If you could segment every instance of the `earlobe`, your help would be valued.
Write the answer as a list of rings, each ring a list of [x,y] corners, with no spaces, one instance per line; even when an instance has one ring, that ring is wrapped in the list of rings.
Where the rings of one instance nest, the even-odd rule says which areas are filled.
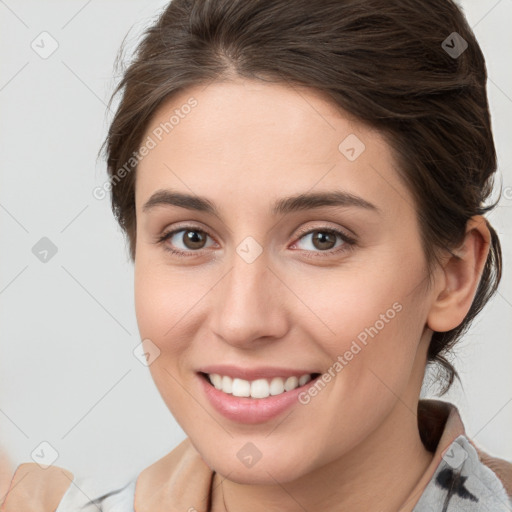
[[[454,253],[449,257],[441,270],[444,276],[443,285],[431,307],[427,320],[428,328],[438,332],[445,332],[455,328],[462,323],[470,308],[476,293],[485,264],[489,253],[491,238],[486,219],[479,215],[471,218],[467,224],[465,238],[461,246],[451,252]]]

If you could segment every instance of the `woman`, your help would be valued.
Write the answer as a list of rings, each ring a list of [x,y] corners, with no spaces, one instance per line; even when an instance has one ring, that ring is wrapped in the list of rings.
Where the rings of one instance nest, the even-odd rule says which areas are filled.
[[[487,100],[485,59],[460,9],[450,0],[415,2],[408,0],[252,0],[173,0],[147,33],[116,91],[123,94],[105,143],[113,210],[128,238],[135,271],[136,314],[145,355],[157,388],[188,439],[121,489],[98,494],[53,472],[38,471],[31,494],[42,510],[69,510],[164,511],[289,511],[304,510],[457,511],[512,510],[512,464],[481,452],[467,436],[456,407],[444,401],[418,399],[427,365],[436,365],[444,392],[458,375],[445,357],[496,290],[502,273],[499,237],[485,217],[496,161]],[[20,510],[21,472],[14,479],[3,510]],[[35,471],[31,464],[17,470]]]

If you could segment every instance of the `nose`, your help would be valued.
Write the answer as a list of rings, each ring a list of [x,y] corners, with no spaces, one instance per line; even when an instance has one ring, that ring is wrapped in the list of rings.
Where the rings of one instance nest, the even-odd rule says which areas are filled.
[[[231,267],[217,285],[212,296],[212,310],[210,316],[211,328],[215,334],[225,342],[239,348],[255,348],[260,347],[262,343],[269,343],[284,336],[288,328],[289,321],[286,306],[286,296],[287,290],[282,278],[272,269],[264,252],[251,262],[249,258],[244,260],[243,253],[234,253]]]

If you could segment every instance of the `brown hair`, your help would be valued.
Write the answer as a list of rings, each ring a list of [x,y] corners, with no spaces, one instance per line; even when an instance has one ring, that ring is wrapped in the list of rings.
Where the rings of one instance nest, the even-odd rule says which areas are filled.
[[[135,181],[136,159],[132,158],[156,109],[174,93],[193,85],[239,77],[308,86],[327,94],[335,104],[383,134],[393,150],[398,165],[397,170],[414,197],[428,269],[427,279],[430,286],[433,270],[443,249],[450,251],[463,243],[467,222],[472,216],[487,213],[498,203],[483,206],[492,191],[497,164],[486,91],[487,72],[484,56],[460,8],[451,0],[315,0],[173,0],[146,31],[112,96],[123,93],[102,149],[106,149],[113,212],[129,240],[131,259],[135,259],[136,218],[135,213]],[[501,246],[496,232],[486,220],[492,238],[490,250],[472,306],[461,325],[447,332],[434,332],[428,352],[428,363],[437,363],[443,395],[459,375],[445,357],[498,288],[502,269]],[[464,41],[468,46],[459,56],[449,49],[464,50]],[[117,172],[124,167],[121,180]]]

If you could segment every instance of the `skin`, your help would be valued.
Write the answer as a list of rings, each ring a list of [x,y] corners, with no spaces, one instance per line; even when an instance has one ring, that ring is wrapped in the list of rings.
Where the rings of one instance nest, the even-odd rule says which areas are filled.
[[[317,91],[295,86],[239,79],[186,89],[163,104],[148,125],[145,138],[193,95],[199,104],[139,163],[136,180],[136,216],[135,298],[137,319],[142,339],[149,338],[162,352],[149,368],[165,403],[210,468],[216,472],[212,511],[399,510],[432,459],[419,438],[416,413],[432,330],[449,330],[461,323],[472,302],[489,247],[490,236],[482,217],[472,218],[457,257],[447,256],[436,270],[434,285],[427,289],[426,267],[412,195],[399,179],[389,147],[380,134],[347,115]],[[326,372],[365,328],[371,326],[397,302],[403,307],[308,405],[296,404],[278,418],[258,425],[244,425],[227,420],[213,409],[205,397],[196,374],[198,366],[225,362],[245,367],[280,366]],[[273,217],[270,205],[279,198],[300,193],[343,190],[361,197],[378,207],[378,212],[356,207],[325,207]],[[143,212],[144,203],[160,188],[208,197],[219,208],[220,216],[164,204]],[[323,230],[334,227],[357,238],[355,246],[334,254],[344,241],[336,236],[330,246],[315,245],[311,234],[297,234],[300,228]],[[186,245],[181,232],[163,243],[154,243],[160,235],[187,224],[207,233],[203,246]],[[337,147],[350,134],[355,134],[367,147],[355,161],[349,161]],[[264,249],[250,265],[236,253],[236,247],[249,235]],[[247,469],[236,454],[249,441],[263,454],[258,463]],[[191,257],[180,257],[165,251],[165,245],[193,253]]]

